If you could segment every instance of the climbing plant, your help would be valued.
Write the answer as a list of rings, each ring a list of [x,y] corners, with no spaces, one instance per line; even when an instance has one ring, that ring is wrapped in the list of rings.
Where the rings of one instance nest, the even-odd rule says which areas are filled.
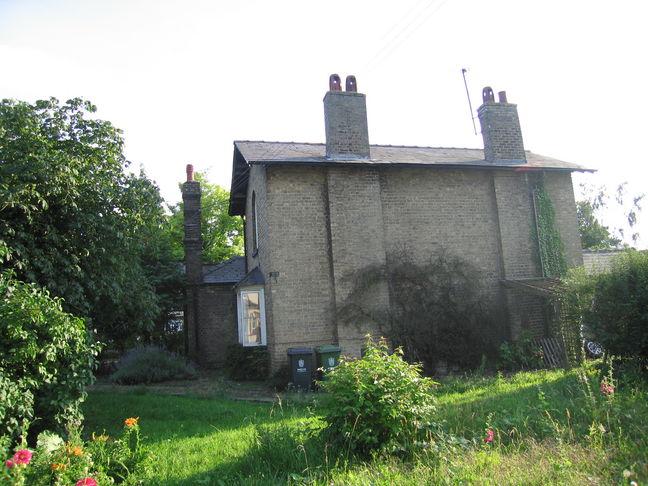
[[[536,207],[536,225],[540,262],[542,269],[543,276],[557,278],[566,274],[567,269],[567,265],[564,253],[564,246],[559,232],[555,223],[555,213],[553,205],[545,187],[543,178],[538,178],[534,187],[534,195]]]

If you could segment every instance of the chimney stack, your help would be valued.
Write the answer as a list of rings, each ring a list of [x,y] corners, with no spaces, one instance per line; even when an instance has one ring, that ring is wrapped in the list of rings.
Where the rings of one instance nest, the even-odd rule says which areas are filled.
[[[485,161],[493,163],[526,163],[526,159],[521,130],[516,104],[508,103],[505,91],[498,92],[499,102],[495,102],[493,90],[489,87],[485,87],[482,93],[483,103],[478,110],[478,115],[481,126],[484,145]]]
[[[333,159],[362,159],[370,157],[366,103],[365,95],[357,92],[357,85],[355,76],[346,76],[346,91],[341,91],[341,81],[339,75],[334,74],[329,77],[329,89],[324,98],[326,141],[326,157]]]
[[[187,280],[188,284],[199,284],[202,280],[202,250],[201,227],[201,192],[200,183],[194,180],[194,170],[192,165],[188,164],[186,168],[187,176],[187,180],[183,185],[182,190],[182,194],[184,206],[184,234],[185,265]]]

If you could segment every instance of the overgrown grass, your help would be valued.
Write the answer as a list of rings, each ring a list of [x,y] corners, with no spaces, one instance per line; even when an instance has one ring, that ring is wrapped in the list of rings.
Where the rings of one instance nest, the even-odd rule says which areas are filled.
[[[599,391],[600,377],[591,370],[523,372],[507,377],[463,377],[444,380],[438,388],[439,430],[434,443],[410,457],[375,457],[368,461],[359,460],[342,448],[334,449],[320,439],[317,433],[321,426],[316,406],[235,402],[220,397],[178,396],[151,394],[116,394],[92,392],[85,406],[86,431],[117,433],[124,417],[139,416],[146,444],[152,452],[150,467],[141,484],[172,485],[256,485],[279,484],[366,485],[448,485],[471,484],[494,485],[609,485],[648,484],[648,388],[634,384],[616,388],[613,398],[606,398]],[[494,431],[494,441],[483,443],[487,428]]]

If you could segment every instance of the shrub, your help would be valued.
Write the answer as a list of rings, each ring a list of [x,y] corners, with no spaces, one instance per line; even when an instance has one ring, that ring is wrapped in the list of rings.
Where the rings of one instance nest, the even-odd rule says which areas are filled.
[[[65,422],[81,420],[80,404],[85,397],[85,387],[93,382],[93,371],[100,346],[93,344],[82,320],[62,311],[60,299],[50,297],[47,291],[35,285],[20,282],[5,273],[0,275],[0,390],[0,434],[8,434],[14,440],[25,434],[28,423],[37,419],[33,427],[36,433],[47,428],[61,430]]]
[[[419,431],[431,421],[434,411],[433,380],[422,377],[420,365],[404,362],[400,348],[393,353],[388,353],[388,346],[383,338],[377,344],[369,338],[366,344],[365,356],[358,360],[342,358],[339,364],[327,374],[328,379],[319,384],[328,393],[321,407],[328,435],[335,441],[341,440],[352,450],[364,454],[379,450],[409,449],[419,439]]]
[[[585,279],[579,274],[574,274],[567,281],[566,289],[563,293],[563,302],[567,308],[565,312],[571,320],[580,320],[585,330],[593,340],[598,342],[612,355],[635,359],[644,364],[648,364],[648,252],[628,250],[616,258],[610,271],[590,276]]]
[[[126,385],[156,383],[170,380],[193,379],[197,377],[197,372],[194,366],[180,356],[155,346],[139,346],[128,351],[117,365],[117,371],[110,377],[113,382]]]
[[[226,363],[225,367],[229,377],[232,379],[242,381],[251,381],[264,380],[268,378],[269,368],[269,354],[266,347],[245,347],[239,344],[233,344],[228,346],[227,351]]]
[[[530,370],[542,368],[544,365],[542,348],[534,344],[528,331],[525,331],[516,343],[503,342],[500,346],[500,358],[499,367],[505,370],[509,371]]]

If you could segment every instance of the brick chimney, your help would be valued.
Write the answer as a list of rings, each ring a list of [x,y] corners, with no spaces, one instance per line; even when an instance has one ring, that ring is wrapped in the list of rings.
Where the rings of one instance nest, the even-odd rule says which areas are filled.
[[[493,91],[490,87],[485,87],[482,92],[483,103],[478,110],[478,114],[483,136],[485,160],[492,163],[526,163],[526,159],[518,114],[517,105],[508,103],[505,91],[498,92],[499,101],[495,103]]]
[[[199,284],[202,279],[202,251],[201,228],[201,192],[200,183],[194,179],[194,171],[193,167],[190,163],[187,167],[187,180],[183,185],[182,190],[182,194],[184,206],[184,234],[185,264],[187,280],[188,284]]]
[[[332,74],[329,80],[329,89],[324,98],[325,125],[326,135],[326,157],[333,159],[361,159],[370,157],[367,116],[366,109],[366,95],[357,92],[356,78],[350,75],[346,79],[346,91],[342,91],[340,77],[336,74]]]

